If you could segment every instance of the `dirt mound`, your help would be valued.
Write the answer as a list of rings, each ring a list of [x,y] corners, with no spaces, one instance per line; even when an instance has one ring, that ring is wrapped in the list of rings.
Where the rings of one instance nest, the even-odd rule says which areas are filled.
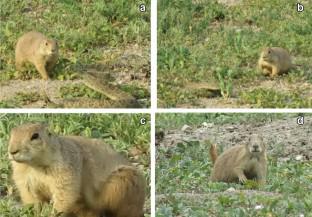
[[[38,79],[34,79],[32,80],[25,80],[27,81],[19,80],[11,80],[1,84],[0,98],[1,102],[3,100],[7,100],[13,98],[16,94],[21,92],[30,93],[34,92],[36,93],[46,87],[48,87],[48,90],[50,94],[51,92],[51,97],[55,98],[59,98],[61,97],[57,94],[62,87],[65,87],[71,84],[79,85],[82,84],[82,80],[69,81],[71,80],[65,81],[54,80],[52,81],[45,81]]]
[[[280,161],[283,161],[296,158],[307,160],[312,160],[312,141],[311,137],[312,125],[312,117],[305,117],[304,125],[297,125],[297,118],[288,118],[277,120],[271,120],[264,122],[253,123],[223,124],[224,125],[209,123],[204,123],[196,128],[191,128],[187,130],[174,130],[166,131],[163,139],[159,145],[170,146],[176,145],[178,143],[186,141],[202,141],[209,140],[212,142],[224,147],[225,149],[234,145],[247,143],[250,134],[260,134],[267,145],[269,155],[273,156],[277,156]]]

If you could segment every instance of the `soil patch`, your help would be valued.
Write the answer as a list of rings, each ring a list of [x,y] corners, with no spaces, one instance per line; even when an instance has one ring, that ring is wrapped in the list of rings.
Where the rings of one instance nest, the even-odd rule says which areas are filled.
[[[165,131],[165,135],[163,139],[159,144],[165,146],[174,146],[178,143],[189,141],[201,141],[210,140],[211,142],[223,147],[225,149],[235,145],[248,143],[250,133],[251,134],[260,134],[267,145],[268,153],[270,155],[278,156],[279,161],[285,161],[296,158],[300,155],[303,160],[312,160],[312,141],[311,137],[312,129],[312,117],[305,117],[305,121],[304,125],[297,125],[297,118],[288,118],[263,122],[253,123],[223,124],[223,125],[211,123],[204,123],[200,126],[186,130],[181,129]]]

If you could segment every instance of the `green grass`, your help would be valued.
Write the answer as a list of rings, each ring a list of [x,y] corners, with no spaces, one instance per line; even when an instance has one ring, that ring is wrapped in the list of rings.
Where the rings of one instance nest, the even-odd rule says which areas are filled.
[[[136,45],[144,51],[149,50],[150,40],[150,1],[145,1],[147,12],[139,12],[139,5],[143,3],[142,1],[133,0],[129,1],[124,0],[112,1],[104,1],[100,0],[88,1],[77,1],[73,0],[59,1],[40,0],[36,1],[0,0],[0,6],[1,10],[0,17],[0,61],[1,65],[0,70],[0,82],[15,79],[19,79],[26,80],[41,77],[34,67],[28,67],[26,72],[20,73],[15,70],[14,61],[14,52],[17,39],[22,35],[28,31],[35,30],[43,33],[49,37],[57,39],[59,44],[60,54],[59,62],[53,72],[52,79],[63,80],[72,80],[77,78],[77,74],[81,73],[86,67],[99,62],[109,65],[117,60],[120,56],[113,55],[114,51],[119,51],[121,56],[126,50]],[[136,68],[138,64],[130,63],[127,68]],[[142,88],[139,84],[136,88]],[[109,52],[111,57],[107,58]],[[148,59],[148,55],[143,57]],[[146,97],[149,93],[141,97]]]
[[[278,151],[273,155],[268,155],[268,172],[266,185],[262,186],[258,186],[251,182],[247,183],[246,185],[221,183],[209,181],[212,165],[209,155],[207,145],[195,138],[191,141],[185,142],[181,142],[175,145],[162,146],[157,146],[156,175],[156,195],[167,195],[156,203],[156,217],[169,217],[178,216],[185,217],[190,216],[195,217],[218,216],[239,217],[243,216],[272,217],[286,216],[290,217],[299,216],[300,213],[310,217],[312,212],[312,196],[311,192],[312,170],[312,164],[310,161],[306,162],[300,162],[292,159],[288,161],[279,161]],[[223,124],[235,123],[258,124],[291,117],[296,117],[296,114],[159,114],[157,117],[157,126],[163,129],[170,130],[180,128],[183,124],[187,124],[195,128],[203,122],[214,123],[218,127],[222,127]],[[223,192],[232,186],[237,190],[247,190],[251,189],[266,192],[271,192],[277,196],[267,194],[256,194],[249,197],[247,193],[227,194]],[[196,199],[188,196],[181,197],[176,195],[176,193],[202,194],[207,194],[206,197]],[[272,141],[268,146],[277,150],[283,148],[282,144],[275,144]],[[262,209],[255,209],[256,206],[262,206]]]
[[[312,15],[306,11],[302,13],[295,12],[295,1],[282,0],[243,0],[241,4],[230,7],[220,4],[215,1],[194,1],[190,0],[182,1],[169,1],[159,0],[158,5],[158,98],[160,107],[179,107],[186,104],[195,106],[199,98],[195,93],[191,93],[185,86],[191,82],[211,82],[212,78],[216,80],[220,87],[224,98],[238,98],[237,107],[250,104],[254,107],[311,107],[312,100],[310,95],[306,96],[300,88],[299,97],[292,94],[292,90],[285,90],[277,103],[268,104],[265,96],[253,100],[240,100],[243,93],[248,94],[249,90],[255,88],[255,92],[261,81],[270,79],[264,77],[256,68],[258,58],[262,48],[268,46],[277,46],[287,48],[295,58],[295,63],[302,65],[286,75],[276,79],[277,84],[280,80],[285,80],[288,85],[299,85],[304,82],[308,82],[311,89],[312,47],[310,42],[312,31],[311,21]],[[269,88],[263,87],[266,94],[275,97]],[[297,97],[291,105],[288,104],[288,97]],[[257,98],[251,94],[249,98]],[[261,101],[254,104],[254,100]],[[309,100],[308,104],[303,101]],[[240,87],[245,86],[247,90]],[[204,107],[206,105],[198,105]]]
[[[79,135],[89,137],[102,139],[104,141],[113,145],[115,149],[127,156],[131,157],[129,150],[135,146],[144,153],[134,160],[132,160],[144,166],[144,174],[148,184],[150,181],[150,171],[149,167],[150,157],[149,153],[150,129],[149,122],[145,125],[140,125],[140,119],[145,118],[149,121],[150,117],[146,114],[60,114],[1,114],[0,117],[0,213],[7,217],[26,216],[28,217],[33,216],[33,210],[29,207],[22,207],[19,201],[18,195],[11,178],[11,167],[8,159],[7,150],[7,146],[9,138],[9,133],[12,128],[20,124],[28,122],[46,122],[58,135]],[[42,217],[46,217],[51,210],[51,206],[45,206]],[[146,190],[147,194],[146,198],[148,204],[150,195],[148,185]],[[149,216],[148,212],[145,216]]]
[[[216,216],[269,216],[270,212],[272,216],[297,216],[301,213],[306,215],[312,212],[311,188],[310,184],[312,180],[311,174],[312,170],[312,163],[306,163],[289,162],[285,163],[276,163],[276,159],[269,158],[268,184],[264,187],[261,187],[257,190],[282,193],[284,199],[276,199],[260,195],[252,197],[251,199],[244,195],[220,195],[213,199],[208,197],[204,200],[193,201],[187,198],[181,199],[174,196],[170,196],[164,201],[157,204],[157,216],[191,216],[202,217],[207,216],[207,212]],[[156,172],[157,182],[156,186],[157,194],[173,194],[176,192],[189,192],[201,194],[209,193],[222,192],[231,187],[242,190],[247,188],[237,184],[213,183],[208,181],[208,179],[212,166],[206,147],[195,141],[193,143],[185,144],[181,144],[176,147],[168,149],[162,148],[158,149],[159,160],[157,162]],[[254,209],[255,206],[261,204],[265,208],[259,211]]]
[[[280,93],[280,92],[268,89],[268,90],[262,88],[258,88],[249,92],[241,93],[241,103],[245,103],[255,105],[255,107],[268,108],[285,108],[283,107],[290,108],[311,108],[312,106],[312,100],[308,100],[301,97],[299,92],[295,90],[291,93],[287,94]]]
[[[81,85],[73,85],[75,84],[66,87],[62,87],[60,90],[60,93],[63,98],[67,98],[68,99],[78,97],[86,97],[94,99],[106,99],[108,98],[99,93],[95,91],[88,87],[81,87]]]

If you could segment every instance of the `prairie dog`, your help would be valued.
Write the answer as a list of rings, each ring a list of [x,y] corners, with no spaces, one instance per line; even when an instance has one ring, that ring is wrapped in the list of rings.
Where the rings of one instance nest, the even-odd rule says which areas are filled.
[[[145,197],[145,180],[135,167],[131,166],[129,162],[109,146],[97,139],[92,139],[76,136],[58,136],[51,133],[45,124],[35,123],[30,123],[13,128],[11,132],[8,150],[13,169],[13,179],[18,189],[23,203],[26,204],[37,204],[43,202],[53,201],[53,207],[57,216],[62,214],[62,217],[98,217],[103,215],[113,217],[142,217]]]
[[[272,77],[279,75],[288,71],[293,67],[291,57],[287,50],[284,49],[279,47],[267,47],[262,50],[258,63],[258,65],[263,74]]]
[[[262,138],[256,135],[252,135],[249,141],[246,145],[240,145],[234,146],[225,151],[218,157],[216,145],[211,145],[210,149],[210,153],[214,166],[211,175],[211,181],[234,182],[239,182],[244,183],[248,179],[254,179],[260,184],[264,184],[266,179],[267,162],[266,153],[266,148],[263,142]]]
[[[49,39],[41,33],[32,31],[25,34],[19,38],[16,45],[15,56],[15,62],[17,70],[21,70],[21,69],[25,62],[29,62],[35,65],[36,68],[41,75],[44,80],[48,80],[49,76],[48,72],[52,70],[56,63],[58,58],[58,45],[56,40]]]

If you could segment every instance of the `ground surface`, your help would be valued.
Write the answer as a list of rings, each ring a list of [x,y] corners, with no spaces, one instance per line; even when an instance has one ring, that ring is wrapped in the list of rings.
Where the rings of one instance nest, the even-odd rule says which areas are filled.
[[[147,125],[140,125],[140,119],[145,118],[149,120],[148,116],[144,114],[138,114],[132,115],[125,114],[115,115],[93,114],[76,114],[64,115],[60,114],[36,115],[12,114],[1,114],[0,117],[0,202],[0,217],[34,217],[33,210],[30,206],[23,207],[20,201],[17,190],[14,185],[11,176],[12,172],[7,153],[7,146],[9,138],[9,133],[12,128],[22,123],[39,121],[49,123],[54,132],[60,135],[79,135],[89,137],[102,139],[106,143],[112,144],[114,148],[129,158],[133,164],[139,168],[143,172],[146,179],[146,183],[150,183],[150,154],[149,150],[150,144],[150,127]],[[150,217],[150,188],[149,184],[146,188],[145,217]],[[51,210],[51,205],[46,205],[40,217],[48,217]]]
[[[156,166],[157,216],[192,216],[196,217],[213,216],[298,216],[311,216],[312,208],[311,192],[312,188],[312,149],[311,132],[312,120],[311,116],[305,117],[305,125],[299,126],[296,122],[297,115],[279,114],[162,114],[157,116],[157,131],[166,133],[164,138],[158,140],[156,159]],[[247,143],[249,133],[261,134],[267,146],[268,160],[268,171],[267,184],[263,186],[257,186],[252,182],[242,185],[210,182],[209,178],[212,165],[208,152],[209,145],[207,141],[217,144],[220,152],[233,145]]]
[[[147,11],[141,12],[137,1],[92,1],[48,1],[44,0],[36,1],[15,1],[1,0],[0,5],[1,9],[0,36],[0,107],[78,107],[82,108],[95,107],[129,107],[129,105],[112,101],[106,95],[86,86],[83,81],[83,75],[90,72],[109,75],[110,79],[99,78],[135,98],[141,107],[149,107],[150,85],[150,24],[149,1],[145,3]],[[36,79],[40,78],[39,73],[31,66],[26,67],[24,72],[15,71],[14,60],[14,49],[18,37],[31,30],[39,31],[52,38],[58,40],[60,51],[59,61],[51,76],[51,81],[49,82],[47,95],[55,97],[49,100],[54,102],[50,104],[45,102],[44,95],[37,91],[42,86]],[[75,103],[68,103],[75,100]]]
[[[311,22],[312,16],[309,12],[309,1],[300,2],[306,5],[306,10],[302,13],[296,12],[296,1],[280,0],[221,0],[217,1],[193,0],[185,1],[158,1],[158,103],[160,107],[170,107],[189,108],[193,107],[208,108],[235,108],[240,107],[255,108],[285,108],[312,107],[312,49],[310,41],[312,34]],[[257,63],[261,50],[266,46],[283,47],[290,51],[294,63],[299,65],[286,74],[271,79],[262,75],[257,69]]]

